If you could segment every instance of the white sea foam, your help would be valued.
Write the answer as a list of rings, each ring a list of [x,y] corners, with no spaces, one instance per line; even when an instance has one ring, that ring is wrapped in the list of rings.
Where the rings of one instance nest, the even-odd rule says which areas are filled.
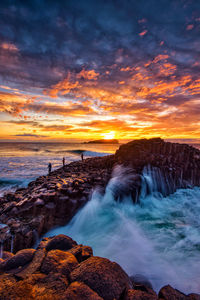
[[[79,211],[68,225],[49,231],[48,236],[61,233],[67,234],[80,243],[86,244],[92,246],[95,255],[106,257],[117,262],[127,271],[129,275],[140,274],[145,275],[152,283],[154,288],[158,291],[160,287],[166,284],[170,284],[174,287],[186,293],[193,292],[200,292],[200,229],[200,188],[187,189],[185,190],[181,189],[168,197],[164,197],[153,189],[149,189],[150,193],[143,194],[140,198],[140,204],[134,206],[131,198],[128,194],[118,201],[116,195],[121,193],[129,185],[130,173],[126,176],[127,172],[123,170],[117,169],[109,183],[106,189],[106,193],[103,195],[97,191],[94,192],[91,200]],[[152,179],[146,177],[149,181],[150,186],[152,183]],[[145,170],[144,177],[147,175]]]

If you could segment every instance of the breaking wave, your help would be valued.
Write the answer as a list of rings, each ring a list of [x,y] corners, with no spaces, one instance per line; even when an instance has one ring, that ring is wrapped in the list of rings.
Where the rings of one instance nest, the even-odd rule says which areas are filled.
[[[98,189],[93,192],[91,199],[74,217],[68,225],[51,230],[48,234],[48,236],[62,233],[70,236],[80,243],[86,244],[92,246],[95,255],[106,257],[119,263],[127,272],[130,275],[140,274],[146,276],[151,282],[156,292],[164,285],[169,284],[185,293],[194,292],[200,292],[200,283],[199,285],[200,271],[199,265],[200,257],[200,221],[199,217],[200,213],[200,188],[186,189],[180,189],[168,196],[164,196],[155,189],[155,184],[149,170],[145,169],[142,176],[142,190],[139,196],[139,203],[134,206],[130,192],[130,182],[134,179],[134,175],[129,170],[118,167],[114,172],[112,177],[107,186],[104,195]]]

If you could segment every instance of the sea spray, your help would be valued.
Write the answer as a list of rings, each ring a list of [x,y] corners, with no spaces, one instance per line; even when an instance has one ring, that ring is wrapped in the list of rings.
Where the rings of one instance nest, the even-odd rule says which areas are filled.
[[[109,202],[114,200],[117,201],[124,201],[126,197],[130,197],[133,191],[137,190],[137,187],[139,187],[141,179],[139,175],[135,174],[132,169],[128,167],[124,167],[120,165],[119,165],[114,168],[114,169],[110,180],[106,188],[106,191],[104,197],[104,202],[107,201]],[[137,196],[135,202],[137,202],[138,201]]]
[[[49,231],[48,236],[61,233],[67,234],[80,243],[86,244],[92,246],[95,255],[106,257],[117,262],[127,271],[129,275],[141,274],[146,276],[152,283],[154,288],[158,291],[161,286],[168,284],[187,293],[191,291],[200,293],[200,287],[199,283],[200,271],[199,265],[200,257],[200,231],[199,233],[200,222],[199,218],[200,212],[200,188],[186,189],[180,189],[170,196],[165,197],[156,190],[154,181],[151,172],[144,170],[142,178],[142,186],[139,204],[134,206],[130,192],[130,184],[135,176],[129,170],[118,167],[114,172],[112,178],[108,184],[104,195],[96,189],[93,194],[91,200],[79,211],[68,225]]]

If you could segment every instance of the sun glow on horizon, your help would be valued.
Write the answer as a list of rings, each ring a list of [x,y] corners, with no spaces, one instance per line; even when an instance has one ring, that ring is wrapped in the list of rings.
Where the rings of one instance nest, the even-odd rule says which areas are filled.
[[[102,134],[103,138],[107,140],[111,139],[115,139],[115,132],[113,131],[109,131],[111,132],[104,133]]]

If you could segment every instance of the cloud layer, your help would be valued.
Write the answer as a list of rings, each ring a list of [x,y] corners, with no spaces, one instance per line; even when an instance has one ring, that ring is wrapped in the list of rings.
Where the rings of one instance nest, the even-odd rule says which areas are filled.
[[[65,138],[78,138],[83,139],[100,137],[103,132],[115,131],[117,138],[134,138],[160,135],[165,138],[198,138],[200,134],[200,35],[200,2],[193,0],[179,0],[169,1],[165,0],[117,1],[112,0],[58,1],[14,1],[0,1],[0,82],[0,102],[1,126],[3,130],[2,138],[13,138],[13,136]],[[13,135],[8,126],[10,121],[13,125]]]

